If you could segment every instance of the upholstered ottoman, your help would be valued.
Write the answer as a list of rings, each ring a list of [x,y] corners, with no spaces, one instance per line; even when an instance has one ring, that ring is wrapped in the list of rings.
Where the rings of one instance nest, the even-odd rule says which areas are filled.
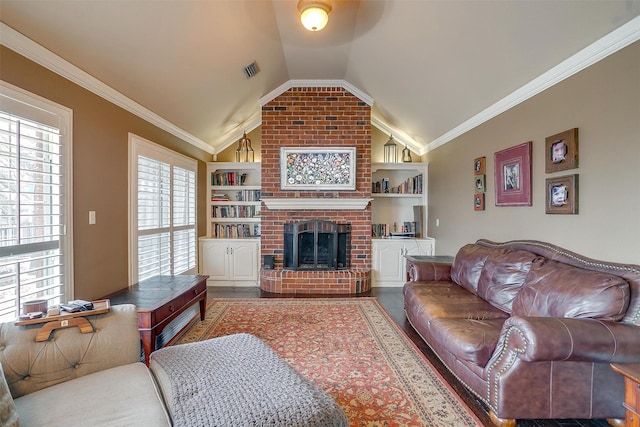
[[[267,345],[257,337],[247,334],[236,334],[199,342],[167,347],[156,351],[151,355],[150,368],[156,376],[175,426],[347,426],[348,422],[345,414],[335,401],[312,383],[298,374]]]

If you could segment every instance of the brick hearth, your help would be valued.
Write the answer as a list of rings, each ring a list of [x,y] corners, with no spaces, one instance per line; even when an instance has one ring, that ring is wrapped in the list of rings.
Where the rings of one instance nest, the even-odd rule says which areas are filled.
[[[262,198],[371,198],[371,146],[370,105],[341,87],[293,87],[262,106]],[[261,255],[274,255],[276,267],[272,270],[261,269],[260,286],[265,291],[277,293],[328,294],[350,294],[368,291],[371,287],[371,206],[355,210],[319,210],[269,209],[263,204],[261,219]],[[282,269],[283,245],[283,222],[321,220],[351,224],[351,266],[350,270],[330,271],[291,271]],[[324,147],[356,147],[356,190],[335,192],[313,191],[285,191],[280,189],[280,147],[303,147],[307,148]]]

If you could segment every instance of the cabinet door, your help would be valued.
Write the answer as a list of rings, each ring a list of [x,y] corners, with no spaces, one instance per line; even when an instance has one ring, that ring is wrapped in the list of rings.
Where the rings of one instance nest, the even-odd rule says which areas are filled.
[[[209,275],[209,280],[223,280],[230,279],[228,247],[228,243],[224,241],[218,241],[208,240],[200,243],[200,273],[202,274]]]
[[[373,265],[374,273],[374,278],[379,286],[389,286],[393,284],[387,282],[400,282],[404,283],[404,258],[402,255],[404,245],[402,241],[384,240],[386,241],[378,241],[374,242],[374,261]]]
[[[433,239],[413,239],[405,241],[404,255],[417,255],[434,256],[434,243]]]
[[[229,244],[231,255],[230,261],[231,265],[231,277],[233,280],[244,281],[256,281],[258,278],[258,241],[247,241],[245,242],[234,242]]]

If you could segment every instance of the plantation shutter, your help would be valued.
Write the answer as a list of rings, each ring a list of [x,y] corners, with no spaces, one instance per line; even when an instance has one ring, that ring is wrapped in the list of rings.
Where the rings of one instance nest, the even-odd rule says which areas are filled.
[[[197,162],[131,134],[130,138],[134,154],[132,158],[136,166],[135,200],[136,228],[132,233],[137,244],[132,252],[136,254],[134,273],[131,282],[138,282],[157,275],[170,275],[195,272],[197,265],[196,213],[196,180]]]
[[[29,93],[17,92],[3,85],[2,90],[0,114],[0,321],[13,321],[20,315],[22,302],[42,298],[50,305],[62,303],[68,297],[71,284],[71,276],[68,272],[72,263],[67,224],[66,204],[70,203],[69,190],[70,177],[65,175],[67,168],[65,155],[71,150],[65,150],[63,137],[58,125],[70,119],[70,110],[63,113],[64,117],[43,108],[45,103],[38,100],[37,108],[21,100],[31,101]]]

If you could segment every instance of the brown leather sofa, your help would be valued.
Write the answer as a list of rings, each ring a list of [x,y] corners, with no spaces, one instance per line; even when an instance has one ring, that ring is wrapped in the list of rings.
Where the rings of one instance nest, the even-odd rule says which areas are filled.
[[[622,403],[624,399],[624,382],[622,376],[612,371],[610,363],[640,362],[640,266],[619,264],[589,259],[548,243],[527,240],[502,243],[481,240],[460,248],[452,264],[408,259],[409,282],[403,287],[406,318],[453,374],[488,406],[492,421],[498,426],[516,426],[516,419],[607,419],[611,425],[622,425],[625,413]]]

